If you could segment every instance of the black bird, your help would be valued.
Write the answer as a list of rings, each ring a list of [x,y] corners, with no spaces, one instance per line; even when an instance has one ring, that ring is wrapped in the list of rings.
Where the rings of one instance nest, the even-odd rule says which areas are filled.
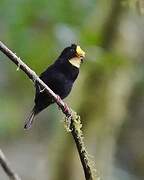
[[[85,57],[85,52],[78,45],[74,44],[70,46],[65,48],[60,55],[56,61],[51,65],[40,75],[40,79],[42,79],[56,94],[60,96],[61,100],[68,96],[72,88],[74,81],[76,80],[79,73],[79,69],[84,57]],[[29,129],[31,126],[36,115],[47,107],[51,104],[54,103],[53,99],[47,94],[45,90],[41,88],[38,84],[36,84],[35,103],[30,115],[26,121],[24,127],[25,129]]]

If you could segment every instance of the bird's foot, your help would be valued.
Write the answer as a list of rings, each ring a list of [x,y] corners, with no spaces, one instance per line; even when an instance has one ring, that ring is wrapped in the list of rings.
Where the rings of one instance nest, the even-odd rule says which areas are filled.
[[[44,88],[40,90],[40,93],[44,92],[45,88]]]
[[[69,108],[67,104],[65,102],[64,105],[64,111],[66,114],[69,110]]]
[[[65,103],[64,102],[63,112],[67,113],[69,110],[69,108],[67,104]],[[61,99],[59,95],[57,95],[56,101],[58,105],[59,108],[61,109],[59,106]]]
[[[45,88],[41,88],[40,85],[38,85],[39,89],[40,94],[41,93],[44,92]]]
[[[61,99],[59,95],[57,95],[56,101],[59,105],[60,103]]]
[[[61,109],[58,104],[60,104],[61,99],[59,95],[57,95],[57,99],[56,100],[58,107],[59,111]]]

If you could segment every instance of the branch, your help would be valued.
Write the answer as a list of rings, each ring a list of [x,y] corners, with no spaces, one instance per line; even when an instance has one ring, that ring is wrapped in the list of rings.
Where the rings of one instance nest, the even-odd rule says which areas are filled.
[[[21,180],[21,179],[11,168],[3,152],[2,151],[1,149],[0,152],[0,163],[5,173],[6,173],[10,180]]]
[[[79,116],[70,109],[61,99],[61,98],[52,91],[38,76],[33,70],[32,70],[19,58],[0,41],[0,50],[14,63],[18,66],[18,70],[20,68],[33,82],[38,84],[43,88],[44,88],[47,93],[52,97],[55,102],[66,116],[66,122],[68,123],[71,130],[72,131],[70,131],[75,141],[78,152],[80,157],[81,163],[82,164],[86,180],[93,180],[94,178],[93,172],[90,161],[89,161],[88,157],[83,140],[83,138],[82,133],[80,128],[81,125]],[[66,107],[68,108],[65,108]]]

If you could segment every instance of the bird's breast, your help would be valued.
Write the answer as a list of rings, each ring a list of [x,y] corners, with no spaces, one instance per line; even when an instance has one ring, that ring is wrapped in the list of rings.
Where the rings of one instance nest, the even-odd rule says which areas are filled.
[[[73,82],[72,81],[65,78],[61,79],[58,78],[55,82],[54,84],[55,84],[53,88],[53,91],[57,94],[63,99],[63,98],[67,97],[71,90],[73,85]]]

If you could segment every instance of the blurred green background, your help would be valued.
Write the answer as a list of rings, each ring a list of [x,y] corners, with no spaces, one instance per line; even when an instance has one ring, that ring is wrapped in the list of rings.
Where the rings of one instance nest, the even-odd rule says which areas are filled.
[[[80,44],[85,51],[87,56],[84,64],[82,65],[80,75],[74,86],[72,93],[65,101],[75,110],[81,115],[85,140],[89,154],[92,155],[91,159],[96,162],[97,169],[102,178],[106,180],[144,180],[144,63],[144,16],[142,15],[143,9],[141,0],[55,0],[0,0],[0,39],[22,59],[28,65],[39,74],[50,64],[57,58],[63,48],[73,43]],[[80,180],[84,179],[83,172],[75,146],[70,134],[64,129],[63,120],[63,115],[58,109],[56,105],[53,105],[41,113],[38,117],[32,129],[28,132],[23,130],[23,122],[28,115],[33,105],[34,93],[34,88],[32,83],[25,75],[22,71],[16,71],[17,67],[7,58],[0,52],[0,147],[4,152],[13,167],[23,179],[28,180],[76,180]],[[0,167],[0,180],[8,179]]]

